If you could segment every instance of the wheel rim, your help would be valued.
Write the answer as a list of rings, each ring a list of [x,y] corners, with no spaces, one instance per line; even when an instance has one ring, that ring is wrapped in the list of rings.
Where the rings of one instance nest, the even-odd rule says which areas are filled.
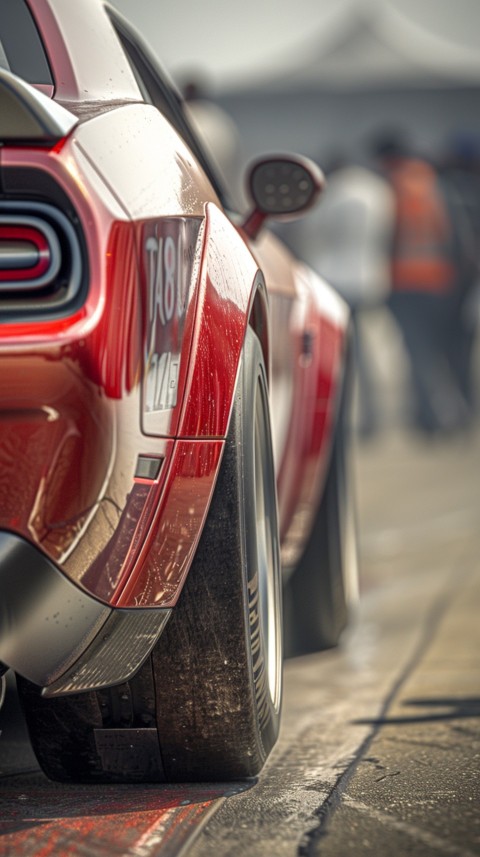
[[[255,415],[254,471],[255,485],[255,515],[257,542],[258,581],[262,642],[267,674],[267,683],[274,708],[277,712],[280,706],[281,688],[281,644],[278,539],[277,535],[276,500],[271,486],[275,486],[272,456],[269,437],[265,429],[268,424],[267,407],[263,385],[258,383],[256,392]]]
[[[358,561],[356,528],[351,485],[348,476],[347,458],[348,452],[345,437],[342,435],[339,441],[340,445],[335,453],[339,456],[339,513],[341,517],[341,565],[345,598],[347,606],[352,606],[358,601],[359,593],[359,582]]]

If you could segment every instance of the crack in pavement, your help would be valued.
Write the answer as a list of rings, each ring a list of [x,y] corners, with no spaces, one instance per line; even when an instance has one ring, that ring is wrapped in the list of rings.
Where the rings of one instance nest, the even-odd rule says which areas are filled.
[[[297,853],[298,857],[318,857],[318,843],[325,835],[334,814],[341,804],[348,785],[375,738],[387,722],[386,715],[400,691],[421,661],[432,641],[442,620],[446,614],[461,586],[474,570],[470,564],[466,563],[460,576],[457,567],[452,570],[448,581],[442,592],[437,596],[425,619],[423,632],[413,652],[386,696],[378,717],[371,721],[373,728],[359,747],[351,762],[339,777],[327,797],[313,814],[317,819],[317,824],[305,833],[300,841]],[[443,853],[454,853],[459,857],[458,847],[456,851],[443,851]],[[470,852],[462,852],[462,857],[470,857]]]

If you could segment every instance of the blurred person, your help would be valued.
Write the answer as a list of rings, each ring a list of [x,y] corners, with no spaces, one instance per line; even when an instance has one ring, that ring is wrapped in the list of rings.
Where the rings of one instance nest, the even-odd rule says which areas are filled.
[[[389,253],[393,224],[394,202],[392,191],[385,179],[363,166],[346,163],[337,158],[326,171],[327,183],[319,206],[302,224],[295,250],[336,289],[348,303],[351,308],[355,351],[358,412],[358,431],[361,437],[372,436],[381,424],[372,363],[363,341],[362,322],[366,312],[384,305],[390,291]]]
[[[477,412],[473,366],[474,351],[480,317],[480,142],[472,134],[458,133],[452,139],[445,158],[441,166],[441,177],[455,232],[455,246],[458,263],[458,287],[452,309],[450,326],[449,349],[450,364],[472,415]]]
[[[385,137],[376,143],[376,153],[395,194],[395,223],[393,235],[391,264],[392,286],[390,305],[403,337],[410,364],[414,426],[426,433],[449,432],[466,426],[468,422],[468,409],[451,365],[448,341],[454,333],[450,327],[452,308],[458,300],[459,280],[458,255],[455,250],[455,233],[448,207],[435,170],[427,161],[413,154],[399,135]]]

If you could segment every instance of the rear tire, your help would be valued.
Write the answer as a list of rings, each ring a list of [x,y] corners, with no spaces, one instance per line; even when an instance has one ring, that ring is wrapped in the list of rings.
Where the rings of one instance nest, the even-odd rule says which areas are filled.
[[[19,685],[33,746],[43,770],[53,779],[103,782],[227,780],[254,776],[261,769],[277,739],[280,717],[282,678],[281,591],[275,481],[271,442],[266,371],[259,341],[249,327],[246,336],[230,425],[216,488],[196,555],[177,606],[153,653],[134,678],[121,687],[55,699],[43,699],[38,688],[19,678]]]

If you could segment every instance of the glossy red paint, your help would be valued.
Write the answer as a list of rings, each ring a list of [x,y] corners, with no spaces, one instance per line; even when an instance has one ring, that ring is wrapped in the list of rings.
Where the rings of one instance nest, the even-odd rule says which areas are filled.
[[[0,419],[4,427],[1,446],[3,483],[20,467],[24,474],[9,491],[6,484],[0,498],[0,525],[33,541],[62,567],[75,568],[74,578],[80,581],[93,556],[84,535],[97,518],[108,518],[107,507],[122,508],[132,483],[137,452],[133,452],[130,471],[119,481],[119,462],[125,465],[116,443],[123,409],[114,403],[134,390],[130,416],[138,424],[138,389],[141,367],[141,307],[138,300],[138,281],[135,250],[131,225],[113,220],[120,210],[98,180],[92,184],[75,160],[72,142],[63,146],[61,154],[30,150],[10,150],[2,152],[2,166],[33,168],[48,173],[72,200],[82,225],[88,249],[89,293],[85,305],[67,318],[2,325],[0,359]],[[105,535],[97,541],[96,551],[102,551]],[[132,451],[138,449],[138,442],[128,441]]]
[[[223,441],[180,441],[176,442],[166,483],[149,533],[144,542],[135,568],[124,584],[124,588],[113,601],[119,606],[173,606],[176,602],[199,540],[213,490],[223,447]]]
[[[101,520],[92,525],[93,535],[92,555],[94,558],[90,565],[83,565],[82,574],[77,578],[83,587],[107,603],[115,602],[124,585],[130,578],[135,565],[158,515],[158,507],[167,475],[168,467],[172,454],[173,443],[165,443],[163,456],[159,457],[160,467],[158,478],[151,480],[134,478],[129,492],[122,507],[117,506],[106,516],[115,519],[115,525],[110,527],[109,537],[100,553],[96,550],[96,544],[100,534]],[[88,541],[92,542],[92,535]]]
[[[223,440],[227,431],[235,383],[257,268],[243,241],[216,207],[208,205],[206,218],[203,260],[199,277],[191,296],[185,322],[184,337],[185,360],[182,352],[178,405],[173,408],[170,425],[177,428],[178,438],[194,438],[205,437],[204,441],[177,440],[164,490],[158,504],[158,511],[135,568],[124,576],[112,601],[121,606],[171,606],[176,603],[201,533],[213,490],[223,447]],[[146,233],[141,231],[143,242]]]
[[[55,561],[60,562],[73,549],[104,495],[112,465],[112,451],[115,446],[114,413],[108,400],[100,396],[97,386],[79,373],[78,362],[60,348],[54,346],[23,353],[1,353],[0,358],[0,415],[1,435],[0,458],[0,527],[14,531],[37,544]]]
[[[146,262],[138,259],[156,224],[149,221],[133,230],[130,221],[118,222],[109,210],[110,196],[96,179],[92,187],[84,162],[72,159],[77,149],[72,141],[62,148],[62,158],[68,153],[69,173],[58,155],[32,152],[29,160],[47,170],[75,200],[87,238],[92,286],[87,304],[76,316],[43,323],[7,325],[2,328],[3,384],[0,419],[10,420],[12,437],[31,437],[25,462],[28,478],[21,488],[21,502],[17,492],[3,491],[0,500],[0,524],[34,541],[78,583],[105,602],[126,605],[164,606],[175,603],[199,538],[215,482],[222,444],[177,444],[169,471],[172,446],[165,438],[179,436],[224,438],[257,267],[241,238],[215,206],[209,205],[205,231],[192,246],[191,283],[187,283],[185,322],[181,344],[181,369],[177,406],[164,412],[162,432],[149,440],[142,434],[140,421],[143,362],[146,346],[149,293]],[[164,460],[159,480],[149,490],[134,483],[134,470],[138,453],[160,454]],[[32,378],[32,388],[14,393],[20,367],[12,355],[34,336],[42,355],[34,372],[32,352],[23,353],[23,376]],[[34,403],[44,417],[40,434],[37,414],[19,415],[23,402]],[[6,162],[12,167],[26,162],[22,152],[8,152]],[[8,480],[15,461],[13,444],[6,440],[10,464],[3,472]],[[66,374],[73,380],[69,399],[64,393],[66,382],[58,380]],[[187,539],[178,523],[188,507]],[[76,183],[68,179],[81,175],[81,196]],[[84,205],[94,196],[95,212]]]
[[[207,210],[205,259],[200,278],[195,327],[184,404],[180,421],[179,435],[183,437],[226,437],[235,383],[250,307],[255,291],[258,268],[246,246],[225,216],[214,205],[208,205]]]
[[[29,148],[3,148],[0,152],[0,166],[5,189],[11,193],[15,186],[15,180],[8,177],[14,169],[27,169],[49,177],[62,189],[70,200],[82,227],[87,249],[87,257],[83,262],[88,265],[89,285],[86,301],[79,309],[66,317],[37,321],[19,321],[15,323],[2,323],[1,340],[2,347],[13,349],[31,344],[46,345],[54,342],[56,346],[71,345],[79,354],[105,310],[107,266],[110,251],[109,244],[113,223],[127,219],[124,211],[102,180],[77,148],[73,139],[69,138],[60,149],[45,150]],[[132,241],[125,251],[126,255],[134,253]],[[28,207],[28,195],[25,202]],[[95,361],[90,361],[92,368]]]
[[[336,302],[329,293],[329,288],[318,279],[314,284],[315,291],[311,291],[303,332],[297,340],[296,367],[296,380],[294,388],[293,415],[278,481],[280,502],[282,558],[285,566],[292,567],[298,560],[309,532],[325,479],[327,462],[332,440],[339,390],[342,379],[341,372],[344,362],[346,312],[339,311]],[[329,313],[324,310],[330,304],[333,312]]]

